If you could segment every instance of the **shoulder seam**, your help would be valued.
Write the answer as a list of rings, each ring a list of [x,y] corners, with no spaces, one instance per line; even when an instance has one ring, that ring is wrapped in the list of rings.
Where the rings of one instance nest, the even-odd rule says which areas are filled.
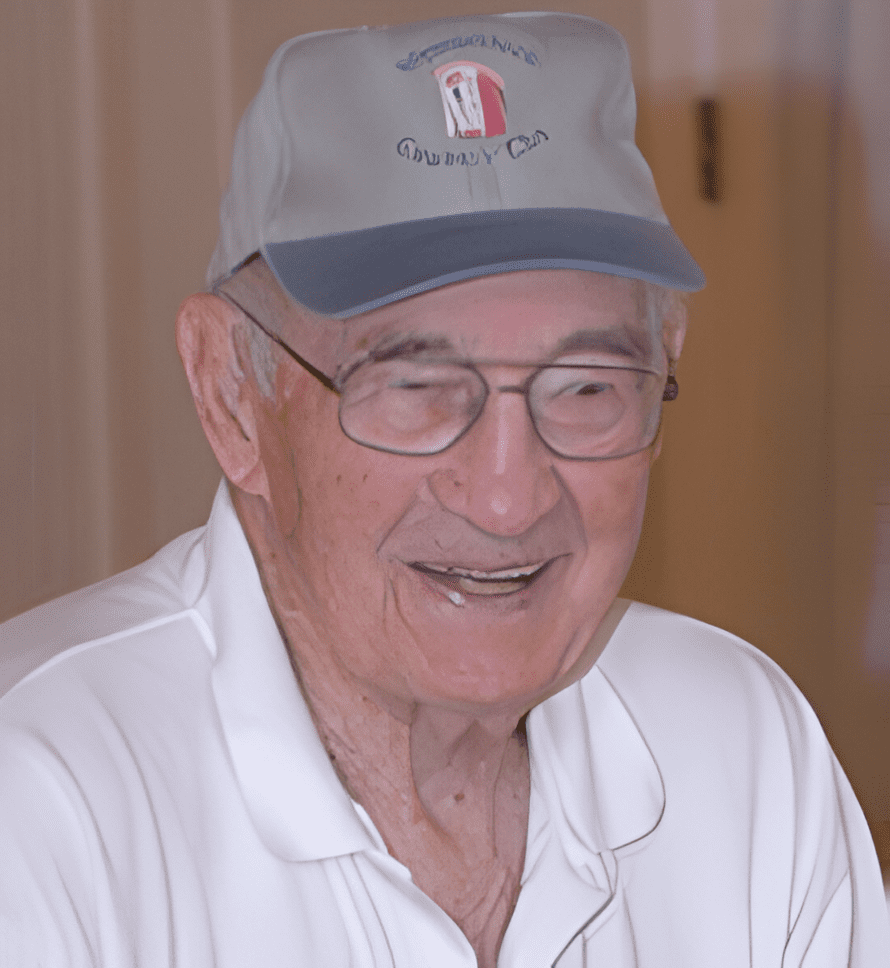
[[[174,622],[186,617],[193,621],[201,637],[211,654],[215,657],[216,649],[212,634],[203,616],[193,607],[187,607],[171,614],[162,616],[103,636],[76,644],[51,657],[29,672],[19,680],[0,697],[0,701],[6,697],[12,695],[17,689],[46,671],[93,648]]]

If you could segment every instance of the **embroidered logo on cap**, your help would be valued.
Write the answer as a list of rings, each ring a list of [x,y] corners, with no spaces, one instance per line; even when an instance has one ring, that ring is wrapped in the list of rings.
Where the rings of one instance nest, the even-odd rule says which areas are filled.
[[[463,138],[489,138],[503,135],[506,131],[506,112],[503,79],[493,70],[475,62],[460,60],[441,65],[432,72],[437,79],[445,113],[448,136]]]

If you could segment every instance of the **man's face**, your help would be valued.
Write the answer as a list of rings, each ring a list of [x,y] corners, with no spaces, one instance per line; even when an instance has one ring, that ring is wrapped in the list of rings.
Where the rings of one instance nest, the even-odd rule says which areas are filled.
[[[259,437],[269,482],[279,551],[265,562],[287,597],[274,604],[291,638],[303,638],[369,695],[392,705],[426,702],[462,709],[527,708],[579,676],[592,662],[588,643],[621,586],[637,544],[643,515],[652,449],[612,461],[573,461],[553,455],[534,431],[522,394],[493,392],[473,427],[446,451],[432,456],[404,456],[372,450],[347,439],[338,423],[338,398],[288,360],[278,369],[276,402],[263,414]],[[444,287],[350,319],[343,364],[402,336],[434,345],[442,356],[530,363],[552,361],[667,367],[660,341],[640,318],[635,288],[626,280],[577,270],[506,273]],[[491,387],[521,384],[531,369],[487,364],[479,367]],[[281,335],[299,350],[301,328],[313,323],[293,317]],[[600,349],[576,349],[554,358],[558,345],[603,344]]]

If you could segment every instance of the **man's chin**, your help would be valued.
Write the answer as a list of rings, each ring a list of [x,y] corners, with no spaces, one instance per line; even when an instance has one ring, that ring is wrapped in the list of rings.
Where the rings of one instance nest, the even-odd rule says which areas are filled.
[[[477,713],[510,706],[525,711],[585,674],[599,655],[588,656],[588,648],[601,617],[585,609],[584,614],[573,614],[559,585],[553,590],[531,587],[510,594],[476,595],[461,593],[459,604],[450,599],[455,590],[423,574],[416,579],[421,588],[402,589],[398,597],[398,613],[410,632],[411,648],[419,650],[416,673],[409,677],[430,700]],[[557,575],[548,574],[541,577],[542,582],[554,581]]]

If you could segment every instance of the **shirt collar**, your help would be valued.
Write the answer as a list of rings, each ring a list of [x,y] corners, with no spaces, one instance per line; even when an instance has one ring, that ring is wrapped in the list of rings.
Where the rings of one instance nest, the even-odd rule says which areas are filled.
[[[598,664],[585,677],[534,708],[529,716],[528,729],[533,787],[552,823],[558,823],[564,844],[574,841],[580,851],[596,853],[615,850],[641,840],[656,827],[664,810],[665,796],[662,778],[650,749],[622,699]],[[610,648],[619,647],[624,631],[620,625],[611,633]],[[612,609],[626,611],[628,603],[619,601]]]
[[[625,922],[615,916],[619,882],[617,849],[642,842],[659,824],[665,802],[663,782],[653,756],[622,699],[597,665],[585,677],[531,710],[527,723],[532,783],[526,856],[521,889],[501,950],[501,960],[518,968],[556,964],[582,931],[595,923],[601,936],[605,925],[620,935]],[[600,646],[619,647],[625,631],[620,622],[630,603],[616,602],[596,633]],[[614,952],[628,950],[627,937],[614,942]]]
[[[253,556],[233,506],[225,479],[218,489],[205,535],[206,581],[196,608],[209,626],[216,651],[212,668],[212,686],[223,732],[244,801],[259,834],[269,850],[289,861],[308,861],[370,849],[374,844],[332,767],[301,694],[280,633],[267,602]]]
[[[315,860],[374,848],[375,843],[334,771],[300,691],[281,636],[267,602],[253,556],[234,509],[225,479],[218,489],[204,539],[207,578],[195,607],[209,627],[215,650],[211,680],[221,724],[244,800],[265,846],[286,860]],[[620,697],[596,665],[584,678],[531,710],[528,725],[532,780],[529,846],[533,845],[535,825],[555,824],[567,855],[583,865],[587,857],[641,840],[658,824],[665,803],[661,777],[648,746]],[[621,638],[620,618],[628,604],[617,602],[598,634]]]

